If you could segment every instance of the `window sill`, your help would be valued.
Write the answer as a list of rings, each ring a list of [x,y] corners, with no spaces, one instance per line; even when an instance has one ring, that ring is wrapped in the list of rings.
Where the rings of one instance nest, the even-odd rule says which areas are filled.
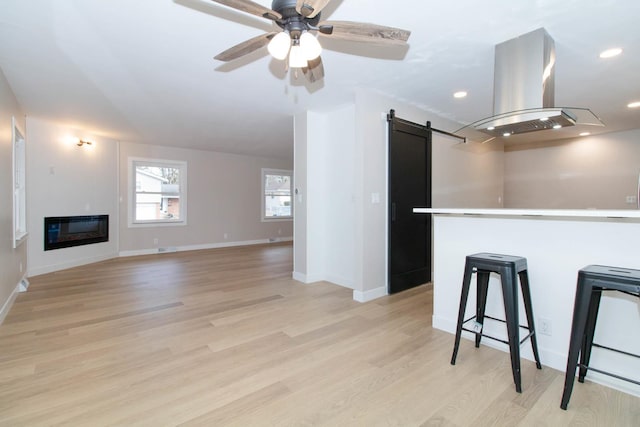
[[[274,217],[272,218],[263,218],[262,217],[261,222],[269,223],[267,222],[284,222],[293,221],[293,217]]]

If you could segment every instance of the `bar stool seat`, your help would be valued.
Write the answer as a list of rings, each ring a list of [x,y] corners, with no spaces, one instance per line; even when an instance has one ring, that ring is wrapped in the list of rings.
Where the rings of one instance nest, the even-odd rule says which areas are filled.
[[[529,284],[526,258],[517,256],[488,253],[479,253],[466,257],[454,347],[451,364],[455,366],[462,330],[475,333],[475,347],[479,347],[482,336],[509,344],[513,378],[517,392],[521,394],[520,349],[520,345],[528,338],[530,339],[537,368],[541,370],[541,365],[537,345]],[[505,312],[505,320],[493,318],[485,314],[489,280],[491,272],[500,274]],[[508,339],[506,341],[483,333],[482,330],[485,317],[506,323]],[[464,320],[472,273],[476,273],[477,298],[476,305],[476,314],[468,319]],[[518,292],[517,285],[519,278],[527,320],[527,326],[519,325],[518,302]],[[528,333],[521,341],[519,328],[527,329]],[[474,320],[473,329],[466,328],[465,324]]]
[[[578,276],[572,324],[564,388],[561,404],[561,408],[566,410],[568,405],[574,384],[576,368],[579,367],[579,382],[584,382],[587,371],[591,370],[639,385],[639,381],[589,367],[592,346],[601,347],[616,352],[640,358],[640,356],[615,349],[601,346],[593,342],[600,301],[603,291],[616,291],[635,296],[640,297],[640,270],[622,268],[598,265],[590,265],[578,271]],[[581,358],[578,364],[578,354]]]

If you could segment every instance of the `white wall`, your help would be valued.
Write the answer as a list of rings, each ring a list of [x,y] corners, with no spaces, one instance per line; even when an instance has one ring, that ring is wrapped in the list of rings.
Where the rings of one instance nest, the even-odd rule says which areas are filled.
[[[354,236],[356,223],[354,189],[355,177],[354,173],[355,151],[354,107],[349,105],[327,113],[308,112],[302,117],[298,117],[297,122],[305,124],[306,133],[296,142],[296,176],[305,175],[295,182],[302,197],[298,199],[297,206],[295,247],[305,249],[296,252],[296,263],[294,263],[294,278],[306,283],[325,280],[350,288],[354,287],[355,240]]]
[[[328,121],[323,115],[309,112],[307,118],[307,161],[306,165],[307,175],[306,185],[307,227],[307,269],[306,282],[312,282],[326,279],[327,270],[326,235],[330,209],[326,204],[326,195],[327,187],[326,180],[328,176],[326,167],[327,163],[328,149],[321,143],[326,140],[325,134]]]
[[[355,97],[356,113],[356,175],[355,198],[357,204],[356,281],[354,296],[356,300],[365,301],[386,294],[387,288],[387,270],[386,266],[387,252],[386,246],[387,232],[387,182],[388,132],[386,115],[393,107],[402,117],[403,104],[376,93],[358,90]],[[380,203],[372,203],[372,194],[380,194]]]
[[[355,165],[357,160],[355,148],[355,106],[349,105],[340,108],[324,116],[322,121],[316,122],[323,127],[317,130],[316,135],[320,135],[323,128],[326,132],[323,139],[318,145],[325,147],[323,159],[324,170],[310,176],[323,176],[324,186],[323,202],[318,211],[324,216],[325,224],[325,231],[323,235],[325,242],[325,268],[327,280],[346,287],[354,289],[356,285],[353,266],[355,262],[356,250],[355,228],[357,224],[355,182],[356,182]],[[328,168],[332,173],[326,173]]]
[[[120,197],[119,211],[120,217],[120,254],[127,255],[157,252],[159,248],[175,248],[183,250],[266,242],[270,239],[289,240],[293,237],[293,222],[289,220],[268,222],[261,222],[261,168],[289,169],[293,168],[289,160],[228,154],[216,152],[121,142],[119,159],[120,163],[119,185]],[[130,157],[183,161],[187,161],[187,224],[174,226],[129,227],[127,222],[128,196],[128,161]]]
[[[1,69],[0,71],[0,202],[4,208],[0,210],[0,324],[8,312],[16,296],[18,289],[18,284],[25,274],[27,267],[27,247],[30,242],[24,242],[17,248],[13,249],[13,201],[12,172],[13,168],[12,151],[12,116],[16,119],[17,123],[27,139],[27,145],[29,143],[25,125],[24,115],[18,102]]]
[[[387,159],[387,125],[383,114],[394,108],[397,117],[423,124],[431,120],[432,127],[446,131],[451,131],[457,128],[456,124],[429,112],[377,93],[361,90],[356,93],[356,108],[357,154],[360,158],[362,169],[360,174],[359,193],[355,198],[361,200],[359,218],[361,226],[361,240],[362,258],[360,283],[364,293],[374,295],[386,288],[386,230],[387,216],[386,181]],[[434,206],[498,207],[498,197],[502,197],[503,155],[502,150],[496,148],[478,149],[471,145],[465,145],[456,140],[434,133],[433,146],[433,202]],[[381,193],[381,204],[371,204],[371,193]]]
[[[294,234],[293,278],[304,283],[312,283],[308,280],[307,249],[308,212],[307,205],[307,139],[308,135],[307,126],[307,112],[302,112],[295,115],[294,120],[294,220],[293,232]]]
[[[117,141],[90,134],[83,130],[55,123],[28,117],[27,122],[27,199],[29,239],[29,275],[33,276],[88,263],[111,258],[118,255],[118,237],[117,184],[115,171],[117,170]],[[109,241],[101,243],[54,250],[44,251],[44,218],[54,216],[97,215],[95,214],[109,214]],[[77,138],[90,141],[93,145],[76,146]]]
[[[386,114],[393,108],[398,117],[419,123],[432,122],[432,126],[444,130],[454,130],[456,125],[433,114],[377,93],[358,89],[353,105],[340,107],[332,111],[312,112],[296,116],[295,149],[296,186],[300,187],[306,204],[297,201],[295,252],[297,279],[304,281],[327,280],[354,289],[354,298],[362,302],[386,294],[387,284],[387,171],[388,135]],[[433,156],[434,206],[500,207],[499,200],[502,196],[503,166],[503,147],[480,147],[460,144],[458,140],[434,134]],[[373,202],[373,194],[380,195],[380,203]],[[339,209],[334,202],[339,202]]]
[[[610,209],[637,209],[637,202],[626,203],[627,196],[637,197],[638,185],[638,176],[640,172],[640,129],[629,131],[612,133],[545,144],[507,147],[505,151],[505,207],[514,208],[568,208],[583,209],[587,208]]]

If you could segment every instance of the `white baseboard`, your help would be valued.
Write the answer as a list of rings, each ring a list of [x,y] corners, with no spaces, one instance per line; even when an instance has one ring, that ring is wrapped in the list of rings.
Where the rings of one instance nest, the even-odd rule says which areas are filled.
[[[295,271],[293,271],[292,274],[292,279],[302,283],[308,283],[306,280],[306,275]]]
[[[640,397],[640,388],[630,383],[605,375],[590,371],[585,379],[623,392],[629,394]],[[567,355],[541,347],[538,341],[541,364],[545,367],[555,369],[561,372],[566,372],[567,359]],[[456,321],[440,317],[434,316],[432,318],[433,328],[442,330],[452,334],[451,347],[453,350],[454,337],[456,326]],[[491,340],[483,340],[482,344],[508,353],[508,347],[504,344],[498,343]],[[529,360],[533,360],[532,354],[530,354],[530,346],[526,341],[523,345],[522,357]],[[473,339],[473,335],[469,333],[463,332],[463,338],[468,339]],[[579,387],[577,380],[573,387]]]
[[[20,283],[18,283],[7,300],[6,300],[3,305],[1,310],[0,308],[0,324],[2,324],[5,318],[9,312],[17,296],[20,291]]]
[[[283,242],[288,242],[293,240],[293,237],[280,237],[274,238],[243,241],[228,242],[194,245],[176,246],[125,251],[120,251],[118,256],[122,257],[126,257],[164,253],[212,249],[241,246],[245,246]]]
[[[387,287],[380,287],[375,289],[366,291],[361,291],[353,290],[353,298],[355,301],[363,303],[374,300],[381,297],[388,295]]]
[[[220,248],[229,247],[263,244],[292,241],[293,237],[280,237],[246,241],[217,243],[210,244],[179,246],[175,246],[163,248],[157,248],[128,251],[121,251],[117,253],[79,259],[64,263],[44,266],[31,269],[28,274],[29,277],[53,272],[120,257],[125,257],[163,253]]]
[[[350,289],[354,288],[350,280],[341,277],[328,275],[328,276],[321,275],[315,274],[308,275],[294,271],[292,274],[292,278],[295,280],[305,284],[309,284],[318,282],[322,281],[327,282],[343,287]]]
[[[305,284],[309,284],[321,281],[324,281],[325,279],[319,275],[308,275],[294,271],[292,274],[292,278],[295,280]]]
[[[544,348],[540,346],[540,339],[538,339],[538,349],[542,365],[562,371],[566,370],[567,355],[558,353]],[[456,326],[456,321],[451,319],[439,317],[434,315],[432,318],[432,327],[452,334],[452,338],[451,345],[453,350],[453,345]],[[483,340],[482,344],[505,352],[509,352],[509,348],[506,344],[490,340]],[[530,345],[527,340],[521,347],[521,356],[529,360],[534,360]],[[473,340],[475,336],[471,333],[463,331],[462,337],[466,339]]]
[[[332,275],[327,275],[324,280],[337,285],[353,290],[355,287],[353,281],[353,280],[338,276]]]
[[[455,333],[456,327],[456,322],[451,320],[447,318],[440,317],[432,314],[432,327],[436,329],[442,330],[451,333]]]
[[[613,377],[602,374],[593,371],[589,371],[584,381],[589,381],[606,386],[637,397],[640,397],[640,387],[629,382],[617,379]],[[581,385],[576,378],[574,385],[574,390]],[[636,377],[631,379],[637,380],[638,376],[636,374]]]

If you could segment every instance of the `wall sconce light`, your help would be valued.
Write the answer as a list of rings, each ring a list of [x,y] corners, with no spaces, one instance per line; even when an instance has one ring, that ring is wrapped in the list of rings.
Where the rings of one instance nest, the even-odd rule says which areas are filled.
[[[90,145],[92,145],[92,142],[90,141],[85,141],[81,139],[79,139],[77,143],[77,145],[81,147],[85,144]]]

